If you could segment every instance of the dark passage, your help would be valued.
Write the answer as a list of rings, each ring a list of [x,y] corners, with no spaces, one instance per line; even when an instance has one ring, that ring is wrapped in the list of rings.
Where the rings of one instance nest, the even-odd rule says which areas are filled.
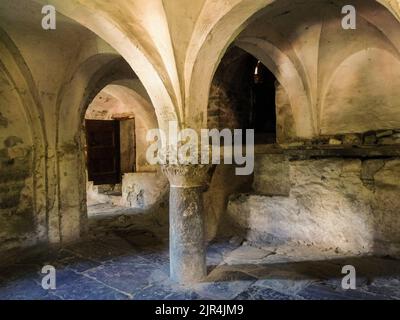
[[[276,119],[275,96],[275,87],[276,77],[260,62],[256,62],[256,65],[254,69],[254,82],[252,88],[252,126],[255,130],[256,136],[256,141],[262,143],[276,143]]]

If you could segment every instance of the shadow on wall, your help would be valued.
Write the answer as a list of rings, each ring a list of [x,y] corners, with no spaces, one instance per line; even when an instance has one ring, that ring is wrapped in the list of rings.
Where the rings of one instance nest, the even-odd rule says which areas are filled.
[[[231,226],[226,216],[227,205],[231,194],[250,191],[253,178],[253,176],[237,176],[235,173],[235,165],[218,165],[214,173],[208,190],[204,194],[204,208],[206,224],[206,239],[209,241],[219,235],[227,236],[231,234]]]

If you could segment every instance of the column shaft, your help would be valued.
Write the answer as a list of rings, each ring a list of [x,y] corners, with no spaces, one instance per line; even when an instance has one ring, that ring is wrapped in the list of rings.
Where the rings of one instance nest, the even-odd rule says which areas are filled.
[[[202,280],[206,275],[206,262],[204,236],[204,221],[202,195],[203,187],[170,187],[170,268],[171,278],[180,283],[190,283]]]

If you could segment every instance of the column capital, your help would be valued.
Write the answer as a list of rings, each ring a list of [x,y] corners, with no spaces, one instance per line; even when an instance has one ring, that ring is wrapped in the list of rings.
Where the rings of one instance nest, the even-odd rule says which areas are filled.
[[[171,187],[190,188],[206,186],[210,181],[212,176],[214,166],[210,164],[199,164],[195,165],[191,164],[187,165],[175,164],[166,164],[162,166],[162,171],[168,179]]]

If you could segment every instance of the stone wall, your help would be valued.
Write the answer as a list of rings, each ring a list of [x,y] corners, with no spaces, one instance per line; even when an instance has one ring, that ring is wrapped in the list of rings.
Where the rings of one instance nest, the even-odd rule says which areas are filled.
[[[276,118],[277,126],[276,131],[277,143],[286,143],[297,139],[295,129],[295,125],[290,103],[289,98],[285,90],[282,85],[276,82]]]
[[[339,158],[291,161],[280,155],[258,155],[256,162],[257,171],[253,186],[255,190],[250,194],[240,194],[231,197],[228,207],[228,216],[248,240],[256,242],[282,243],[292,241],[329,249],[330,248],[353,253],[400,254],[400,159],[343,159]]]
[[[132,208],[143,209],[150,209],[156,205],[161,201],[165,199],[165,197],[169,190],[168,181],[166,177],[160,172],[151,172],[147,173],[143,172],[131,173],[124,174],[122,184],[122,196],[121,205]]]
[[[231,47],[228,51],[219,65],[214,77],[210,88],[207,115],[207,126],[211,129],[216,128],[220,130],[227,128],[232,129],[247,128],[249,124],[249,115],[252,108],[252,103],[251,82],[254,70],[255,63],[253,57],[237,47]]]
[[[252,176],[239,176],[235,175],[235,166],[231,165],[218,165],[215,170],[208,189],[204,194],[204,206],[206,230],[206,237],[208,241],[219,235],[225,236],[230,232],[229,228],[230,226],[227,222],[225,215],[230,195],[240,192],[247,192],[251,189],[251,185],[253,178]]]
[[[2,91],[0,97],[0,249],[7,248],[31,241],[34,242],[36,237],[36,219],[33,201],[34,192],[33,187],[33,149],[32,149],[30,133],[20,114],[23,114],[22,107],[19,103],[11,86],[0,72],[0,84]]]
[[[160,171],[156,172],[144,172],[124,173],[122,180],[122,184],[114,185],[102,185],[94,186],[92,182],[89,181],[86,186],[87,202],[88,206],[105,203],[111,204],[116,206],[144,210],[150,210],[161,202],[165,200],[169,190],[168,180],[166,178]]]

